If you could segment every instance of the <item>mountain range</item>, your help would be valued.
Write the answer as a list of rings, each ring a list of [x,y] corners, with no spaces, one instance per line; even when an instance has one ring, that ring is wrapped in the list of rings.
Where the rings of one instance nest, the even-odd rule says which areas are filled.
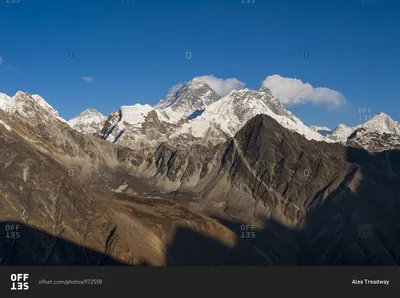
[[[356,128],[340,125],[333,131],[325,127],[307,126],[283,106],[267,88],[235,90],[222,97],[203,81],[193,80],[172,91],[154,106],[142,105],[122,106],[107,117],[93,109],[86,110],[67,123],[41,96],[18,92],[12,97],[0,93],[0,216],[1,220],[0,265],[311,265],[395,265],[400,263],[400,203],[400,124],[382,112]],[[8,232],[11,225],[19,225],[20,237],[10,237]]]
[[[195,140],[201,139],[216,143],[225,141],[227,136],[232,136],[252,118],[259,114],[266,114],[278,121],[282,126],[303,135],[308,139],[318,141],[347,143],[348,139],[353,133],[362,128],[365,130],[363,137],[353,138],[349,144],[360,146],[368,150],[377,151],[396,148],[400,145],[396,137],[400,135],[400,124],[381,112],[368,121],[354,127],[339,124],[334,130],[324,127],[312,125],[309,127],[282,106],[278,98],[274,97],[269,89],[265,87],[256,90],[242,89],[233,91],[225,96],[220,96],[205,82],[195,78],[179,88],[170,91],[166,96],[153,106],[136,104],[132,106],[122,106],[107,118],[93,109],[86,110],[68,122],[75,129],[80,132],[98,135],[105,139],[131,148],[140,147],[156,146],[167,141],[172,144],[186,145],[188,137]],[[373,134],[389,134],[390,141],[376,146],[369,144]]]

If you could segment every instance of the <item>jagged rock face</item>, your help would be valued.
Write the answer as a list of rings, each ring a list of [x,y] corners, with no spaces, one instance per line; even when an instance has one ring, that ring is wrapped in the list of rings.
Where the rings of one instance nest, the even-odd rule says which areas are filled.
[[[108,137],[113,131],[116,125],[117,125],[121,118],[121,112],[119,109],[118,111],[111,113],[106,120],[102,129],[99,133],[99,136],[103,139],[107,139]]]
[[[105,123],[104,127],[100,133],[100,137],[111,142],[120,144],[127,147],[137,150],[141,150],[147,148],[153,148],[158,146],[163,142],[167,142],[170,132],[173,131],[181,122],[175,123],[171,122],[162,114],[148,105],[143,106],[139,105],[123,107],[121,109],[111,114]]]
[[[215,145],[226,141],[227,137],[232,136],[254,116],[260,114],[267,114],[277,120],[282,126],[306,136],[306,138],[329,142],[333,141],[326,139],[318,133],[313,131],[283,107],[277,98],[272,95],[269,89],[263,88],[258,91],[246,89],[232,92],[222,98],[213,91],[206,83],[193,79],[190,83],[173,92],[153,107],[138,104],[131,106],[124,106],[109,116],[100,133],[100,137],[114,143],[137,150],[156,147],[165,142],[177,148],[188,148],[193,143],[210,143]],[[186,117],[199,110],[203,111],[196,117],[190,118]]]
[[[271,116],[283,126],[300,134],[305,135],[308,139],[325,140],[321,135],[313,131],[302,123],[299,119],[295,117],[280,104],[279,100],[274,97],[268,92],[253,91],[248,89],[242,89],[244,90],[234,91],[206,108],[202,115],[182,125],[172,136],[183,134],[190,134],[198,138],[203,138],[209,140],[214,138],[214,141],[223,140],[224,135],[232,136],[240,129],[253,117],[259,114],[265,114]]]
[[[46,102],[43,98],[38,95],[32,95],[19,91],[11,98],[3,94],[0,101],[0,109],[4,111],[7,114],[13,117],[16,117],[22,121],[26,121],[29,122],[34,121],[34,123],[41,123],[45,124],[55,120],[65,122],[65,120],[59,117],[58,112]]]
[[[393,205],[400,196],[400,152],[393,151],[382,154],[371,155],[365,151],[352,148],[347,148],[339,144],[310,141],[281,127],[277,122],[265,115],[259,115],[252,119],[235,136],[227,142],[224,149],[207,161],[201,158],[201,150],[194,148],[189,153],[175,152],[160,147],[150,165],[157,168],[159,185],[174,185],[175,193],[189,191],[182,179],[191,180],[186,170],[190,169],[195,177],[191,186],[192,200],[186,203],[199,212],[222,218],[234,218],[242,222],[263,222],[264,227],[256,230],[260,238],[251,242],[257,247],[269,247],[269,253],[273,253],[276,264],[297,264],[310,265],[325,264],[344,265],[391,264],[400,257],[397,246],[400,223],[397,217],[400,211],[398,202]],[[212,165],[204,176],[198,175],[205,162]],[[197,166],[190,166],[190,156],[200,156]],[[365,227],[370,228],[374,230],[368,230],[375,235],[364,237]],[[380,243],[379,248],[374,243]]]
[[[312,131],[282,106],[279,101],[269,91],[253,91],[245,89],[238,91],[233,91],[228,95],[206,106],[202,114],[196,118],[189,120],[178,117],[173,118],[171,113],[145,105],[124,106],[118,111],[110,115],[101,133],[102,138],[136,150],[142,150],[149,147],[156,147],[165,142],[177,148],[188,148],[193,143],[205,143],[217,144],[225,142],[228,136],[232,136],[253,117],[258,114],[268,114],[286,127],[306,136],[307,138],[320,140],[324,139],[321,135]],[[205,86],[202,82],[195,85]],[[207,101],[200,100],[205,105]]]
[[[190,115],[197,110],[202,110],[209,105],[214,102],[222,98],[213,89],[204,82],[199,80],[194,79],[182,87],[167,94],[167,96],[159,101],[153,108],[160,109],[165,109],[169,108],[173,111],[181,114],[186,117]]]
[[[69,121],[68,120],[68,124],[73,128],[81,133],[94,135],[98,135],[104,127],[105,122],[107,118],[102,114],[95,109],[87,109]]]
[[[350,166],[344,162],[344,147],[337,144],[331,146],[323,142],[309,142],[304,137],[286,130],[274,120],[268,116],[255,116],[259,120],[256,124],[254,118],[247,123],[245,127],[223,145],[213,148],[207,148],[202,151],[203,147],[195,146],[186,151],[168,150],[163,147],[158,148],[157,154],[154,158],[154,164],[157,168],[157,173],[171,182],[182,181],[183,177],[188,176],[184,171],[191,168],[189,160],[195,155],[197,163],[192,171],[196,177],[197,184],[192,186],[193,190],[200,185],[204,185],[206,180],[210,182],[203,190],[212,187],[212,192],[220,201],[227,200],[221,205],[220,210],[235,210],[234,205],[239,210],[246,209],[249,214],[260,212],[264,214],[269,212],[267,207],[260,204],[253,205],[255,199],[266,200],[270,203],[276,200],[287,199],[305,200],[309,193],[314,193],[319,190],[341,171],[345,170],[344,175]],[[318,183],[311,181],[311,177],[319,176],[320,172],[324,173],[326,179]],[[183,183],[175,183],[176,189],[187,188]],[[206,176],[200,174],[207,164]],[[234,202],[240,196],[240,204]],[[208,200],[212,204],[208,207],[212,208],[214,200]],[[326,165],[320,163],[325,159]],[[337,183],[341,182],[338,176]],[[331,183],[333,187],[338,184]],[[208,156],[203,151],[208,152]],[[182,154],[187,157],[182,158]],[[286,220],[295,220],[291,218]]]
[[[364,128],[358,128],[351,134],[347,140],[346,145],[365,149],[372,152],[379,152],[387,150],[400,149],[400,135],[385,133],[386,132],[381,133],[374,131],[370,131]]]
[[[331,133],[327,135],[327,138],[343,144],[350,144],[360,146],[367,150],[374,151],[373,147],[377,149],[377,151],[381,151],[381,148],[396,148],[396,136],[400,136],[400,124],[392,119],[384,113],[380,113],[371,119],[362,124],[352,127],[347,126],[343,124],[339,124],[337,128]],[[378,140],[381,134],[381,139],[385,139],[391,144],[384,144],[384,142]],[[354,140],[348,140],[350,136]],[[358,133],[354,132],[358,129]],[[354,139],[355,136],[357,140]]]
[[[19,113],[20,116],[25,118],[35,116],[37,115],[37,112],[43,109],[46,113],[58,118],[63,121],[63,119],[59,118],[58,112],[43,99],[43,98],[36,94],[32,95],[19,91],[11,98],[7,94],[0,93],[0,109],[9,114]]]

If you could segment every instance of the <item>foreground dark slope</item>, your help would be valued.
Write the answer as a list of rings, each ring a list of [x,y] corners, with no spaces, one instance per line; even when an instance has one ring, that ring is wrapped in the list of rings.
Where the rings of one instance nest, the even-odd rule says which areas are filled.
[[[222,160],[224,169],[231,184],[237,187],[237,191],[230,194],[229,198],[238,197],[237,193],[249,186],[254,199],[252,215],[264,217],[264,229],[276,235],[294,248],[296,253],[296,264],[377,264],[394,265],[400,261],[400,221],[399,217],[400,179],[400,151],[385,152],[373,155],[366,151],[334,144],[308,141],[300,135],[289,132],[267,116],[258,116],[253,119],[236,136],[231,142]],[[263,205],[256,205],[256,201],[262,201]]]
[[[21,224],[21,234],[19,239],[0,237],[0,264],[59,265],[145,264],[156,265],[243,265],[320,264],[399,264],[399,190],[400,156],[398,152],[385,152],[374,155],[362,150],[347,148],[340,145],[308,141],[301,136],[285,129],[269,116],[256,116],[234,138],[219,146],[201,145],[197,143],[188,150],[178,149],[164,143],[156,149],[135,151],[92,137],[81,135],[37,107],[36,116],[32,121],[22,122],[18,116],[10,116],[0,112],[0,118],[11,127],[10,131],[0,124],[0,175],[1,179],[0,216],[2,236],[9,222]],[[372,238],[358,239],[358,224],[374,226]],[[255,224],[255,238],[240,239],[243,224]]]
[[[190,196],[196,199],[189,204],[199,212],[219,218],[228,226],[240,234],[240,225],[231,223],[252,224],[257,226],[256,238],[250,240],[253,246],[268,253],[274,264],[352,264],[356,265],[379,264],[392,265],[400,262],[400,222],[399,218],[400,178],[400,151],[394,151],[372,154],[360,149],[322,142],[309,141],[300,135],[286,130],[271,118],[265,115],[259,115],[251,120],[226,144],[213,168],[193,189],[197,190]],[[183,154],[178,151],[165,150],[164,163],[157,163],[159,173],[165,173],[157,179],[177,180],[177,176],[172,175],[174,169],[183,167],[182,163],[187,161],[176,157]],[[190,156],[196,156],[200,167],[204,156],[193,150]],[[182,188],[186,191],[185,183]]]

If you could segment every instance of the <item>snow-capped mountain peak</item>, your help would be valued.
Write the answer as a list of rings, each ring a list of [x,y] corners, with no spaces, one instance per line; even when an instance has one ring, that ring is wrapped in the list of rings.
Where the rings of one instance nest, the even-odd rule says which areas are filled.
[[[382,112],[373,117],[373,118],[358,126],[356,127],[362,127],[367,129],[368,130],[374,131],[382,133],[396,134],[400,134],[400,124],[396,121],[395,121],[385,113]]]
[[[344,124],[339,124],[331,133],[326,136],[335,142],[346,143],[348,137],[354,132],[355,128]]]
[[[8,109],[13,106],[13,102],[11,97],[3,93],[0,93],[0,109],[1,109],[7,112]]]
[[[168,114],[168,110],[173,112],[181,114],[181,117],[186,117],[190,115],[197,110],[203,110],[207,106],[220,99],[222,97],[214,91],[207,83],[198,79],[194,79],[178,89],[171,90],[167,95],[156,104],[155,103],[154,108],[159,109],[165,109]]]
[[[354,127],[347,126],[344,124],[339,124],[335,130],[330,134],[327,137],[337,142],[345,144],[350,136],[357,130],[360,132],[357,135],[357,140],[360,140],[359,142],[363,144],[367,144],[366,140],[361,140],[364,137],[372,135],[373,132],[376,137],[376,133],[381,134],[389,134],[400,135],[400,124],[385,113],[381,112],[369,120],[361,124]]]
[[[283,126],[298,133],[303,135],[308,139],[312,139],[321,141],[325,140],[323,136],[313,131],[301,122],[301,120],[295,117],[280,104],[279,100],[274,97],[268,92],[245,89],[242,89],[237,91],[233,91],[221,99],[208,106],[201,115],[185,124],[173,135],[188,134],[201,138],[210,135],[221,139],[223,134],[215,132],[219,130],[225,134],[232,136],[246,124],[250,119],[259,114],[266,114],[273,118]]]
[[[68,121],[69,125],[76,130],[82,133],[89,134],[95,134],[101,131],[103,127],[104,123],[107,118],[102,114],[95,109],[91,108],[86,110],[82,112],[72,119]]]
[[[400,149],[400,135],[396,134],[387,133],[383,132],[383,133],[366,129],[367,128],[358,128],[348,137],[346,145],[354,147],[361,147],[369,151],[377,152],[396,149]]]
[[[36,94],[31,95],[31,96],[34,100],[36,103],[52,114],[57,117],[59,116],[58,112],[40,96]]]
[[[9,114],[14,114],[18,115],[23,120],[29,120],[35,118],[41,121],[41,122],[45,122],[47,117],[50,115],[59,120],[63,122],[67,122],[61,118],[56,110],[46,101],[40,96],[36,94],[32,95],[26,92],[19,91],[12,97],[0,92],[0,109]]]

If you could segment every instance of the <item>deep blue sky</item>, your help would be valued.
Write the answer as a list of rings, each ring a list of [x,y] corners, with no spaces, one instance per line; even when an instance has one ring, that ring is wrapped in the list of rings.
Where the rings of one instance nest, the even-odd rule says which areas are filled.
[[[356,0],[260,1],[243,5],[240,0],[225,0],[161,1],[141,0],[136,4],[124,4],[122,0],[91,1],[75,0],[56,1],[22,0],[17,4],[5,4],[6,0],[1,0],[0,9],[0,56],[4,59],[0,69],[0,92],[12,95],[18,90],[39,94],[58,110],[63,118],[70,119],[84,109],[94,107],[106,115],[124,105],[139,103],[155,104],[176,82],[189,80],[195,76],[208,75],[225,78],[234,77],[246,83],[248,88],[258,88],[267,75],[277,74],[310,83],[315,87],[328,87],[344,94],[350,103],[334,111],[308,104],[289,108],[307,124],[327,125],[333,128],[340,122],[352,125],[359,124],[357,108],[372,108],[374,114],[382,111],[400,121],[400,1],[376,0],[371,4],[363,4]],[[89,84],[80,79],[84,76],[91,76],[95,79]],[[184,57],[187,51],[193,53],[190,61]],[[309,59],[304,59],[304,51],[312,53]],[[75,53],[75,59],[67,58],[70,51]]]

